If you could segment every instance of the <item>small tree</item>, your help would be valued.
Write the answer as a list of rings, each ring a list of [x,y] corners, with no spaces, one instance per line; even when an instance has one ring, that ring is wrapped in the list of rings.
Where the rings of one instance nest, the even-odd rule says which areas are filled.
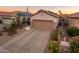
[[[51,39],[54,40],[58,41],[58,32],[56,31],[51,34]]]
[[[68,19],[64,19],[63,24],[63,26],[68,27],[69,25]]]
[[[59,20],[58,27],[63,27],[61,28],[67,29],[67,28],[69,25],[68,19],[63,17],[59,17]]]
[[[22,23],[23,26],[30,25],[30,18],[28,16],[27,18],[23,18]]]
[[[20,20],[16,19],[18,20],[16,20],[17,24],[18,29],[20,25]]]
[[[58,35],[61,35],[62,34],[62,30],[58,29],[51,34],[51,39],[57,41],[58,41]]]
[[[9,34],[12,35],[16,33],[17,33],[17,26],[15,21],[13,21],[9,27],[8,30]]]
[[[71,27],[67,29],[66,32],[69,36],[78,36],[79,34],[79,28],[75,27]]]
[[[27,17],[27,25],[30,25],[30,19],[31,18]]]
[[[59,51],[59,43],[57,41],[53,41],[51,42],[50,42],[48,46],[48,50],[53,53],[58,53]]]
[[[59,17],[58,27],[62,26],[63,21],[62,23],[62,17]]]
[[[17,28],[17,24],[15,20],[13,20],[13,23],[12,21],[11,26],[14,26],[12,27]]]
[[[8,34],[11,35],[15,34],[17,31],[18,30],[11,26],[7,29],[9,30]]]
[[[20,15],[21,14],[17,13],[16,21],[17,25],[17,28],[22,28],[22,25],[20,19]]]
[[[23,18],[22,23],[23,26],[26,26],[27,25],[27,21],[26,18]]]
[[[70,41],[70,51],[73,53],[79,53],[79,37],[76,37],[72,38],[72,41]]]

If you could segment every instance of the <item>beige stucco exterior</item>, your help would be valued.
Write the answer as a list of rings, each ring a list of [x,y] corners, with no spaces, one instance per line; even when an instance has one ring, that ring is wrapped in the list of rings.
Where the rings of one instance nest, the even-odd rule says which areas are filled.
[[[57,18],[47,14],[43,12],[41,12],[31,17],[31,27],[39,28],[40,29],[54,31],[52,30],[56,29],[57,23],[58,23],[58,19]]]
[[[37,19],[42,20],[50,20],[54,22],[58,22],[58,19],[55,17],[49,15],[43,12],[39,12],[41,13],[34,15],[35,16],[31,17],[31,20],[35,19],[39,20]]]
[[[51,21],[43,21],[39,20],[38,22],[38,20],[34,20],[33,23],[33,27],[34,27],[45,30],[52,30],[53,26],[53,22]]]
[[[69,23],[70,27],[78,27],[79,29],[79,19],[71,18],[69,18]]]
[[[9,25],[13,22],[12,19],[3,19],[3,21],[4,23]]]

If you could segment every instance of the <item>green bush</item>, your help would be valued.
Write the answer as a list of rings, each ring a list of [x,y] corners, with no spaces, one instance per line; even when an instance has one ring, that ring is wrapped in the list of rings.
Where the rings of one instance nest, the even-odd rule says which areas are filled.
[[[70,27],[72,28],[68,28],[66,31],[66,33],[70,36],[78,36],[79,34],[79,28],[75,27]]]
[[[14,20],[11,24],[11,26],[14,26],[12,27],[17,28],[17,24]]]
[[[79,37],[78,37],[71,38],[74,40],[70,41],[70,51],[73,53],[79,53]]]
[[[50,52],[54,53],[58,53],[59,51],[59,45],[57,41],[53,41],[49,43],[48,48]]]
[[[16,33],[17,33],[17,25],[15,21],[14,20],[8,28],[8,34],[12,35]]]
[[[13,35],[17,33],[17,29],[13,28],[15,27],[10,26],[8,29],[8,35]]]
[[[28,16],[27,20],[27,24],[30,25],[30,18]]]
[[[22,28],[22,26],[19,14],[17,12],[16,22],[17,28]]]
[[[58,32],[56,31],[51,34],[51,39],[54,40],[58,41]]]
[[[27,25],[27,19],[24,17],[22,21],[22,25],[25,26]]]
[[[52,40],[54,40],[58,41],[58,35],[61,35],[62,34],[62,30],[58,29],[56,31],[52,32],[51,37]]]

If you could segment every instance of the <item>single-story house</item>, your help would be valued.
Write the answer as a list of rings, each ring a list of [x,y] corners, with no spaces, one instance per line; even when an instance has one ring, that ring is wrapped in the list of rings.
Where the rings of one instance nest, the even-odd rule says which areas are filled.
[[[27,18],[28,17],[26,16],[31,17],[32,14],[29,12],[23,12],[19,11],[11,12],[5,12],[1,11],[0,14],[0,19],[3,23],[4,24],[0,24],[0,29],[4,27],[6,27],[10,26],[10,25],[13,21],[13,19],[16,20],[16,17],[19,16],[20,16],[20,20],[23,20],[23,18]]]
[[[13,12],[0,12],[0,18],[3,22],[3,23],[7,24],[11,24],[12,20],[12,16],[13,18],[12,13]]]
[[[0,23],[0,31],[4,30],[3,29],[3,27],[9,27],[12,22],[14,21],[12,19],[13,15],[12,17],[12,12],[0,12],[0,21],[1,19],[2,23]]]
[[[34,28],[38,28],[39,29],[52,31],[56,29],[58,22],[58,18],[57,14],[50,11],[48,11],[40,9],[37,13],[33,14],[31,18],[31,27]]]
[[[77,13],[76,13],[68,15],[68,19],[70,27],[78,27],[79,29],[79,12]]]

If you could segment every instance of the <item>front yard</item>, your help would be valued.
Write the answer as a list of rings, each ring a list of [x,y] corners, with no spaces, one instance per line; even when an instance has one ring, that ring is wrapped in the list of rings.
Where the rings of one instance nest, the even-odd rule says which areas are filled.
[[[20,35],[22,33],[26,31],[26,28],[24,27],[28,27],[30,24],[28,20],[30,19],[23,18],[22,22],[20,19],[20,16],[17,17],[15,18],[17,19],[11,19],[13,20],[12,23],[7,26],[5,26],[1,27],[3,24],[4,26],[4,23],[0,24],[1,26],[0,25],[1,29],[3,30],[0,30],[0,45],[4,44],[5,43],[15,37]]]
[[[18,29],[18,31],[15,35],[9,36],[7,32],[2,32],[2,35],[0,37],[0,46],[5,43],[12,39],[13,38],[20,35],[22,33],[26,31],[27,30],[22,29]]]
[[[62,28],[57,28],[56,31],[52,32],[51,36],[46,49],[45,52],[54,53],[59,53],[57,52],[62,53],[78,53],[79,51],[79,28],[74,27],[70,27],[64,31]]]

